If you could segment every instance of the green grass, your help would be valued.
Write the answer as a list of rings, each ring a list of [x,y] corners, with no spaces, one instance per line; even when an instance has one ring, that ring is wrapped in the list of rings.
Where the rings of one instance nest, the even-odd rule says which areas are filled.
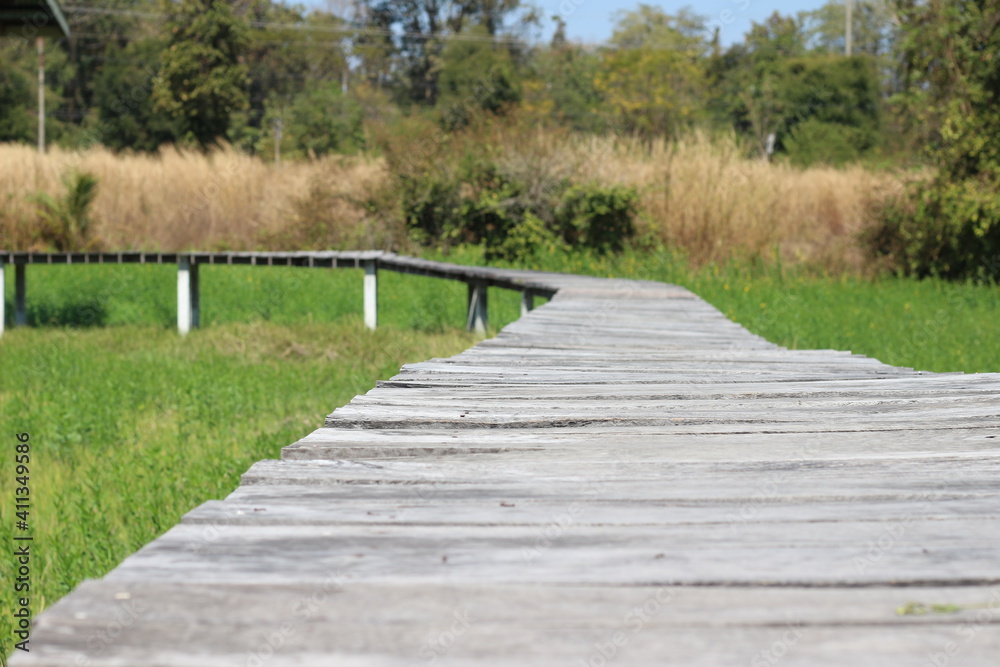
[[[454,354],[475,340],[455,329],[465,322],[466,286],[457,282],[380,272],[380,329],[367,332],[360,326],[362,277],[359,271],[285,268],[209,267],[202,268],[202,328],[181,339],[175,332],[176,271],[172,266],[125,266],[29,266],[28,275],[29,329],[9,330],[0,341],[0,437],[7,438],[7,460],[0,467],[0,541],[10,546],[14,523],[14,433],[31,433],[33,568],[32,608],[36,613],[86,578],[103,575],[127,555],[177,523],[180,515],[208,499],[225,497],[253,461],[277,457],[281,448],[321,425],[323,416],[397,371],[401,363]],[[536,259],[534,268],[665,281],[685,285],[755,332],[787,347],[851,349],[893,364],[938,371],[1000,371],[1000,289],[994,286],[885,278],[876,281],[815,275],[756,263],[692,270],[668,253],[631,252],[614,257],[552,254]],[[490,320],[495,328],[517,318],[519,294],[490,290]],[[0,558],[3,609],[11,609],[12,557]],[[10,614],[0,614],[0,653],[11,650]],[[465,248],[445,258],[462,263],[482,263],[478,250]],[[8,280],[7,315],[11,316],[12,280]]]

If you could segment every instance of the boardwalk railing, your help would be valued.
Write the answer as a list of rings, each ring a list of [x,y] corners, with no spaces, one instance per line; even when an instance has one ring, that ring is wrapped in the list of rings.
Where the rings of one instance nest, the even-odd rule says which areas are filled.
[[[347,268],[364,270],[364,322],[369,329],[376,329],[378,316],[377,276],[380,269],[465,282],[468,286],[468,315],[466,325],[469,330],[484,332],[488,326],[487,301],[487,287],[494,287],[520,291],[522,314],[533,309],[535,296],[550,298],[554,292],[551,288],[533,281],[522,271],[490,269],[423,260],[380,251],[213,252],[165,253],[141,252],[59,253],[13,252],[0,250],[0,296],[4,294],[6,265],[13,265],[15,273],[14,326],[24,326],[27,322],[27,291],[26,271],[29,264],[57,265],[106,264],[176,264],[178,268],[177,281],[177,321],[179,333],[184,334],[200,324],[200,285],[199,266],[206,265],[278,266],[314,268]],[[4,330],[5,304],[0,297],[0,335]]]

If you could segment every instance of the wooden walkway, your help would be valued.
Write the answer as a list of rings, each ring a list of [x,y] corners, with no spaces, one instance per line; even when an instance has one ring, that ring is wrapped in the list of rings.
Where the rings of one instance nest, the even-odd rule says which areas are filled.
[[[325,426],[284,449],[282,460],[256,463],[230,498],[204,504],[100,581],[88,581],[37,619],[30,654],[15,656],[14,665],[408,667],[419,665],[609,666],[1000,666],[1000,375],[924,374],[841,351],[787,351],[747,332],[685,289],[655,283],[498,271],[493,276],[558,292],[552,300],[488,340],[455,357],[414,364],[329,416]]]

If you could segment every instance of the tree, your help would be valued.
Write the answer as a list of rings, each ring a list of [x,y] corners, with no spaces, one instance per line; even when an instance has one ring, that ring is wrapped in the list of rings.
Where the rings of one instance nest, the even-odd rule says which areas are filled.
[[[625,131],[638,133],[644,136],[671,135],[700,115],[704,107],[704,86],[706,71],[703,57],[708,47],[705,37],[704,20],[685,9],[673,17],[649,5],[641,5],[637,11],[621,13],[611,40],[614,49],[607,51],[595,80],[596,87],[614,110]]]
[[[13,38],[0,40],[0,141],[8,140],[13,141],[20,140],[34,142],[37,135],[37,53],[34,39]],[[66,85],[73,78],[73,69],[59,40],[45,40],[45,69],[46,135],[49,142],[73,143],[75,126],[65,120],[78,121],[76,117],[67,117],[64,106]]]
[[[288,132],[298,150],[311,156],[316,156],[332,153],[354,153],[364,147],[363,110],[356,100],[342,93],[340,83],[329,82],[304,91],[297,96],[288,115]]]
[[[566,42],[565,37],[557,31],[551,47],[538,50],[530,60],[530,73],[522,85],[523,91],[522,107],[527,114],[543,122],[553,122],[576,130],[597,131],[604,127],[603,105],[605,101],[595,84],[602,57],[592,50]]]
[[[14,65],[15,50],[13,45],[2,45],[0,51],[5,66],[0,67],[0,142],[31,141],[35,135],[34,108],[31,104],[35,89],[25,71]]]
[[[771,68],[783,58],[795,57],[803,54],[805,50],[805,37],[802,31],[802,26],[795,18],[788,16],[783,16],[776,11],[762,23],[753,22],[750,31],[745,38],[749,51],[752,55],[755,68],[759,70]]]
[[[395,14],[389,3],[383,2],[376,4],[361,1],[356,8],[355,29],[352,34],[351,45],[351,54],[360,61],[359,70],[364,80],[377,88],[385,88],[390,84],[393,74],[393,60],[397,53],[392,34],[393,25],[396,19]]]
[[[890,50],[893,38],[893,14],[891,4],[888,0],[852,0],[852,53],[857,54],[866,54],[875,57],[887,54]],[[798,17],[806,45],[811,49],[819,52],[841,54],[845,53],[846,6],[844,0],[833,0],[815,10],[800,12]]]
[[[67,82],[65,100],[61,112],[79,124],[95,105],[96,88],[102,72],[108,65],[126,67],[116,67],[121,71],[127,68],[139,70],[152,63],[132,61],[121,63],[119,59],[127,45],[155,36],[153,28],[141,18],[142,14],[156,11],[156,0],[103,0],[99,6],[81,11],[67,11],[67,19],[70,25],[69,39],[59,40],[65,43],[67,53],[73,68],[73,75]]]
[[[881,226],[869,238],[876,253],[891,256],[901,269],[920,275],[935,274],[953,278],[978,277],[1000,278],[1000,156],[1000,8],[996,0],[931,0],[919,3],[912,0],[899,0],[896,6],[902,26],[906,72],[905,106],[915,115],[923,116],[933,131],[929,156],[938,168],[935,178],[913,187],[906,197],[887,207]]]
[[[773,136],[775,150],[787,152],[798,163],[824,162],[837,164],[858,158],[879,143],[881,130],[881,90],[878,68],[872,56],[862,55],[851,57],[806,51],[807,39],[800,21],[774,13],[762,24],[753,24],[744,44],[732,46],[717,62],[720,93],[715,102],[715,109],[729,114],[737,129],[752,136],[761,157],[767,157]]]
[[[709,45],[706,39],[706,18],[695,13],[688,7],[683,7],[674,15],[668,14],[658,7],[641,3],[635,11],[617,11],[617,22],[610,42],[618,49],[665,49],[682,51],[697,54],[703,54]]]
[[[181,0],[174,2],[166,0],[164,5],[168,15],[169,42],[153,92],[156,108],[166,111],[178,121],[185,137],[205,148],[227,133],[232,112],[246,109],[248,103],[246,88],[248,80],[247,66],[241,61],[247,45],[246,25],[233,16],[231,8],[225,0]]]
[[[359,8],[363,16],[370,17],[380,25],[399,32],[397,51],[406,85],[405,96],[410,102],[431,106],[436,104],[439,94],[438,83],[445,46],[451,39],[484,40],[483,36],[461,36],[466,27],[478,25],[485,31],[485,40],[493,41],[503,33],[505,19],[521,7],[520,0],[359,0]],[[380,45],[378,40],[371,39],[367,41]]]
[[[93,102],[97,112],[98,122],[95,134],[103,144],[117,150],[155,151],[162,143],[176,142],[180,134],[178,123],[167,112],[155,108],[152,98],[153,87],[158,73],[157,59],[166,44],[158,39],[152,38],[131,43],[125,47],[111,46],[106,50],[107,60],[93,81]]]
[[[348,70],[346,46],[350,31],[344,19],[329,13],[316,11],[304,16],[300,7],[291,7],[268,0],[253,0],[248,9],[247,17],[255,26],[249,31],[245,56],[249,77],[249,125],[259,127],[263,115],[265,102],[269,96],[276,96],[284,100],[291,100],[303,91],[332,82],[341,83],[347,79]]]
[[[857,158],[876,146],[880,138],[881,119],[880,86],[875,59],[866,55],[850,57],[823,55],[811,55],[785,61],[780,74],[783,117],[779,133],[782,137],[782,146],[796,161],[805,164],[813,162],[840,163]],[[796,137],[794,152],[787,140]],[[828,145],[834,140],[838,146]]]
[[[443,106],[445,126],[451,129],[466,126],[477,113],[500,114],[507,106],[520,101],[520,91],[513,62],[507,50],[488,39],[455,40],[450,42],[442,53],[439,81],[439,93]],[[462,34],[471,37],[488,37],[484,26],[475,26]]]

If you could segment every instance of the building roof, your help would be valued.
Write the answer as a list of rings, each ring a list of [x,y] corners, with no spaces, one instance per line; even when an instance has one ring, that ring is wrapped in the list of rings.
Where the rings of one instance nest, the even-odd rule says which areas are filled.
[[[69,26],[56,0],[0,0],[0,36],[20,36],[29,39],[39,36],[58,37],[68,36],[70,32]]]

